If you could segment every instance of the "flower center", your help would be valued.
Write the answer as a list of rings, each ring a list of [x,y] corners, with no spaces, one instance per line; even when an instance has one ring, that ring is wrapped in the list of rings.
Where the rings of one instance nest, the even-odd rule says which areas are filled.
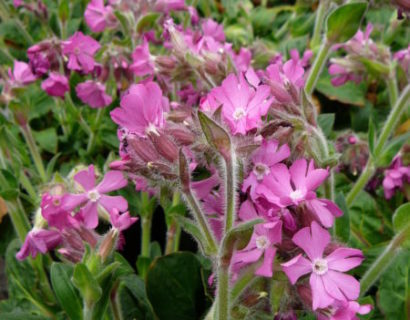
[[[293,191],[290,194],[290,198],[295,201],[301,200],[304,196],[304,192],[301,191],[303,190],[297,189]]]
[[[159,136],[159,134],[155,125],[151,123],[150,122],[146,128],[146,132],[147,134],[152,133],[158,136]]]
[[[258,236],[256,239],[256,245],[258,249],[263,249],[263,250],[267,248],[270,244],[270,242],[266,236],[262,235],[263,236]]]
[[[98,191],[96,190],[92,190],[88,192],[88,197],[91,202],[95,202],[99,200],[101,196],[100,195]]]
[[[312,268],[313,272],[319,275],[323,275],[323,274],[327,273],[328,269],[328,264],[326,260],[325,259],[317,258],[319,259],[315,259],[312,265]]]
[[[52,202],[53,202],[53,205],[57,207],[58,206],[60,206],[61,202],[59,198],[54,198]]]
[[[253,171],[257,178],[257,180],[261,180],[263,179],[265,175],[269,174],[270,170],[268,166],[262,163],[258,163],[254,165]]]
[[[235,120],[238,120],[245,116],[246,114],[245,110],[242,108],[237,108],[234,112],[233,116]]]

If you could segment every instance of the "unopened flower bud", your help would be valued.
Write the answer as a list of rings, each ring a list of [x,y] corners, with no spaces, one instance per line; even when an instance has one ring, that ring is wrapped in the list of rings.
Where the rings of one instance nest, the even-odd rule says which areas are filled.
[[[158,160],[159,156],[157,152],[149,140],[141,138],[136,137],[132,136],[134,137],[127,138],[128,145],[127,149],[130,153],[131,157],[136,156],[141,160],[146,163]]]
[[[180,107],[180,108],[169,111],[167,115],[167,120],[170,121],[178,123],[185,121],[187,118],[191,117],[191,109],[185,108]]]
[[[58,249],[58,253],[59,253],[65,258],[71,262],[73,263],[77,263],[81,261],[83,256],[81,251],[77,251],[72,249],[73,248],[62,248]]]
[[[87,242],[92,248],[95,248],[97,244],[98,240],[98,236],[97,235],[94,231],[81,226],[77,231],[83,241]]]
[[[173,180],[177,178],[177,176],[175,173],[174,174],[172,169],[169,165],[159,162],[150,162],[148,163],[147,164],[147,168],[156,173],[161,175],[166,179],[168,179]]]
[[[289,103],[293,101],[293,99],[291,95],[283,86],[278,83],[271,80],[267,79],[267,83],[269,86],[271,90],[271,92],[274,98],[279,102],[285,104]]]
[[[169,161],[172,162],[176,161],[178,157],[178,148],[176,144],[172,141],[164,134],[156,135],[158,134],[153,133],[149,133],[148,135],[150,139],[154,146],[161,156],[162,156]]]
[[[194,134],[190,131],[180,128],[173,128],[166,131],[180,144],[183,145],[188,145],[192,144],[195,140],[195,138]]]
[[[102,258],[102,261],[105,261],[111,254],[114,250],[115,250],[119,233],[118,229],[113,228],[105,235],[101,243],[98,251],[98,255]]]

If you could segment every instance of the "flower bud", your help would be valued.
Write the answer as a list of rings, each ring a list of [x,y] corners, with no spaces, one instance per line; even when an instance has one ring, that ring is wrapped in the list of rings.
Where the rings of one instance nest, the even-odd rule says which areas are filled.
[[[167,131],[179,144],[184,145],[188,145],[192,144],[195,140],[195,138],[194,134],[190,131],[180,128],[171,128],[173,129],[168,129]]]
[[[162,134],[158,135],[154,133],[149,133],[148,135],[153,145],[159,153],[162,156],[169,161],[172,162],[176,161],[178,157],[178,149],[176,144],[169,139],[166,135],[162,133]]]
[[[102,258],[102,261],[105,261],[111,254],[114,250],[115,250],[119,233],[118,229],[113,228],[105,235],[101,243],[98,251],[98,255]]]
[[[127,149],[129,152],[131,157],[136,156],[137,158],[137,163],[139,159],[146,163],[153,161],[159,160],[159,156],[157,152],[149,140],[133,136],[127,138],[128,145]]]
[[[83,256],[82,252],[74,250],[75,249],[69,248],[62,248],[58,249],[58,253],[59,253],[65,258],[71,262],[73,263],[77,263],[81,261]]]

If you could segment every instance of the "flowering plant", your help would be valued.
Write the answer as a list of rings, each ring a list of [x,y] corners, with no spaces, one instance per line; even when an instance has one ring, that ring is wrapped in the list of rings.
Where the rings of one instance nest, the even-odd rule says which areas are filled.
[[[298,1],[292,6],[268,1],[207,1],[173,0],[133,1],[129,0],[49,1],[0,1],[1,68],[0,209],[0,252],[5,259],[9,298],[0,301],[0,318],[67,319],[335,319],[401,319],[409,316],[408,287],[410,220],[410,164],[409,153],[410,59],[408,5],[402,0],[389,5],[354,1]]]

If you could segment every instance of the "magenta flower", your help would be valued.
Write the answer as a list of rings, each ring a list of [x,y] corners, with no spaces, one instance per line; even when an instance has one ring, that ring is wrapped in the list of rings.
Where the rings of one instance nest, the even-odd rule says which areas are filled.
[[[79,206],[83,206],[82,210],[84,218],[84,223],[87,228],[95,228],[98,224],[98,208],[101,207],[110,213],[113,209],[117,209],[120,211],[125,211],[128,207],[127,201],[121,196],[110,196],[105,194],[120,189],[127,185],[127,181],[120,171],[108,171],[100,183],[97,186],[95,180],[94,166],[90,165],[86,170],[81,171],[74,176],[74,180],[83,188],[84,192],[79,194],[68,194],[63,197],[63,208],[68,211],[72,211]]]
[[[396,156],[391,165],[390,168],[385,171],[385,176],[383,180],[384,195],[386,199],[391,199],[397,189],[402,189],[405,183],[410,183],[410,166],[403,166],[402,160],[400,156]]]
[[[361,305],[355,301],[344,302],[338,301],[333,305],[329,309],[330,315],[324,315],[318,312],[318,320],[359,320],[359,317],[357,317],[357,314],[364,315],[369,313],[372,309],[372,305],[369,304],[365,305]]]
[[[68,62],[67,67],[72,70],[82,71],[86,73],[91,72],[94,68],[95,63],[94,58],[95,53],[101,48],[100,44],[90,36],[85,35],[81,32],[77,32],[72,36],[68,40],[63,42],[62,46],[64,55],[68,56]]]
[[[237,54],[232,48],[232,46],[228,46],[227,43],[225,46],[226,50],[231,57],[236,67],[236,70],[243,72],[246,72],[250,67],[252,58],[252,54],[250,50],[246,48],[243,47],[242,46]]]
[[[310,285],[312,293],[312,309],[325,308],[337,301],[348,301],[357,299],[360,291],[360,284],[354,277],[343,273],[361,264],[364,258],[362,253],[359,249],[343,248],[338,248],[324,258],[323,256],[324,250],[330,241],[330,237],[329,233],[313,221],[311,227],[307,227],[300,230],[293,236],[292,241],[306,253],[307,259],[301,253],[289,261],[281,264],[283,270],[286,274],[292,284],[295,284],[300,277],[310,273]]]
[[[120,214],[118,209],[114,208],[110,213],[110,217],[112,226],[118,230],[121,231],[128,229],[130,226],[138,220],[138,218],[130,216],[128,211],[124,213]]]
[[[280,162],[289,157],[290,153],[290,149],[286,144],[279,147],[279,143],[275,140],[270,141],[263,141],[262,145],[252,154],[251,158],[253,166],[248,176],[243,183],[242,189],[244,192],[249,189],[250,189],[251,198],[255,199],[255,192],[257,187],[264,179],[270,172],[270,168],[274,165]]]
[[[127,129],[131,132],[143,137],[148,133],[157,133],[157,129],[164,127],[164,117],[163,112],[166,105],[161,89],[156,83],[152,82],[147,82],[149,83],[133,85],[127,94],[123,96],[120,102],[120,107],[113,110],[110,114],[113,121],[119,125]]]
[[[217,22],[212,19],[204,19],[201,25],[203,32],[204,36],[208,36],[211,37],[217,41],[221,42],[225,42],[225,35],[223,25],[218,24]]]
[[[183,0],[157,0],[154,6],[154,10],[158,12],[168,13],[171,11],[181,11],[186,10],[185,1]]]
[[[394,59],[398,61],[400,65],[408,76],[410,76],[410,44],[408,47],[399,51],[394,54]]]
[[[133,52],[132,55],[133,62],[130,66],[130,70],[137,76],[153,75],[154,69],[153,57],[150,56],[148,40],[144,37],[142,44],[136,47]]]
[[[92,32],[102,32],[107,26],[111,26],[115,25],[115,16],[113,15],[113,11],[111,6],[104,6],[104,0],[91,0],[88,4],[85,11],[84,15],[86,23]]]
[[[362,76],[351,71],[347,69],[347,68],[336,63],[332,63],[329,67],[328,72],[329,70],[329,74],[333,76],[331,80],[332,85],[335,86],[340,86],[344,84],[349,81],[356,82],[354,83],[359,84],[361,82],[363,77]]]
[[[248,245],[242,250],[235,252],[232,261],[235,270],[243,266],[258,261],[263,255],[263,261],[260,267],[255,272],[256,275],[267,277],[271,277],[273,274],[273,262],[276,252],[275,244],[281,242],[282,228],[282,223],[279,219],[272,220],[259,224],[254,227],[254,231]],[[239,213],[240,218],[245,221],[249,221],[254,219],[261,218],[257,212],[251,201],[247,200],[241,206]]]
[[[36,257],[38,253],[44,254],[49,251],[53,249],[61,243],[62,238],[59,232],[55,230],[50,230],[34,228],[27,234],[24,244],[16,255],[17,260],[22,260],[31,255],[32,259]]]
[[[233,74],[231,74],[223,81],[221,86],[214,88],[211,92],[216,101],[222,105],[222,116],[229,126],[233,134],[242,134],[244,135],[249,131],[258,127],[261,122],[261,116],[265,116],[272,101],[269,97],[270,91],[268,86],[262,85],[258,86],[256,90],[251,87],[245,79],[242,73],[238,77]]]
[[[69,91],[69,85],[67,77],[58,73],[54,72],[51,72],[48,78],[42,82],[41,87],[48,95],[58,97],[64,97],[65,93]]]
[[[105,91],[105,85],[99,82],[95,82],[91,80],[87,80],[86,82],[81,83],[76,86],[76,93],[82,102],[88,105],[93,108],[102,108],[107,106],[111,104],[112,100],[111,96],[107,95]]]
[[[78,221],[72,216],[70,212],[64,210],[63,205],[63,195],[50,195],[49,193],[45,193],[42,197],[41,202],[41,213],[44,219],[47,221],[48,225],[56,228],[60,230],[63,230],[67,228],[78,226]]]
[[[35,81],[37,79],[35,75],[33,73],[30,66],[27,63],[15,60],[14,63],[13,70],[9,69],[8,72],[11,81],[12,81],[13,85],[19,86],[28,84]]]
[[[328,170],[322,169],[315,169],[313,160],[307,165],[307,159],[297,159],[289,169],[283,164],[276,164],[271,169],[271,173],[267,176],[265,178],[263,182],[258,188],[258,192],[266,197],[268,201],[282,207],[293,205],[297,205],[306,200],[310,200],[316,198],[315,191],[328,175]]]

